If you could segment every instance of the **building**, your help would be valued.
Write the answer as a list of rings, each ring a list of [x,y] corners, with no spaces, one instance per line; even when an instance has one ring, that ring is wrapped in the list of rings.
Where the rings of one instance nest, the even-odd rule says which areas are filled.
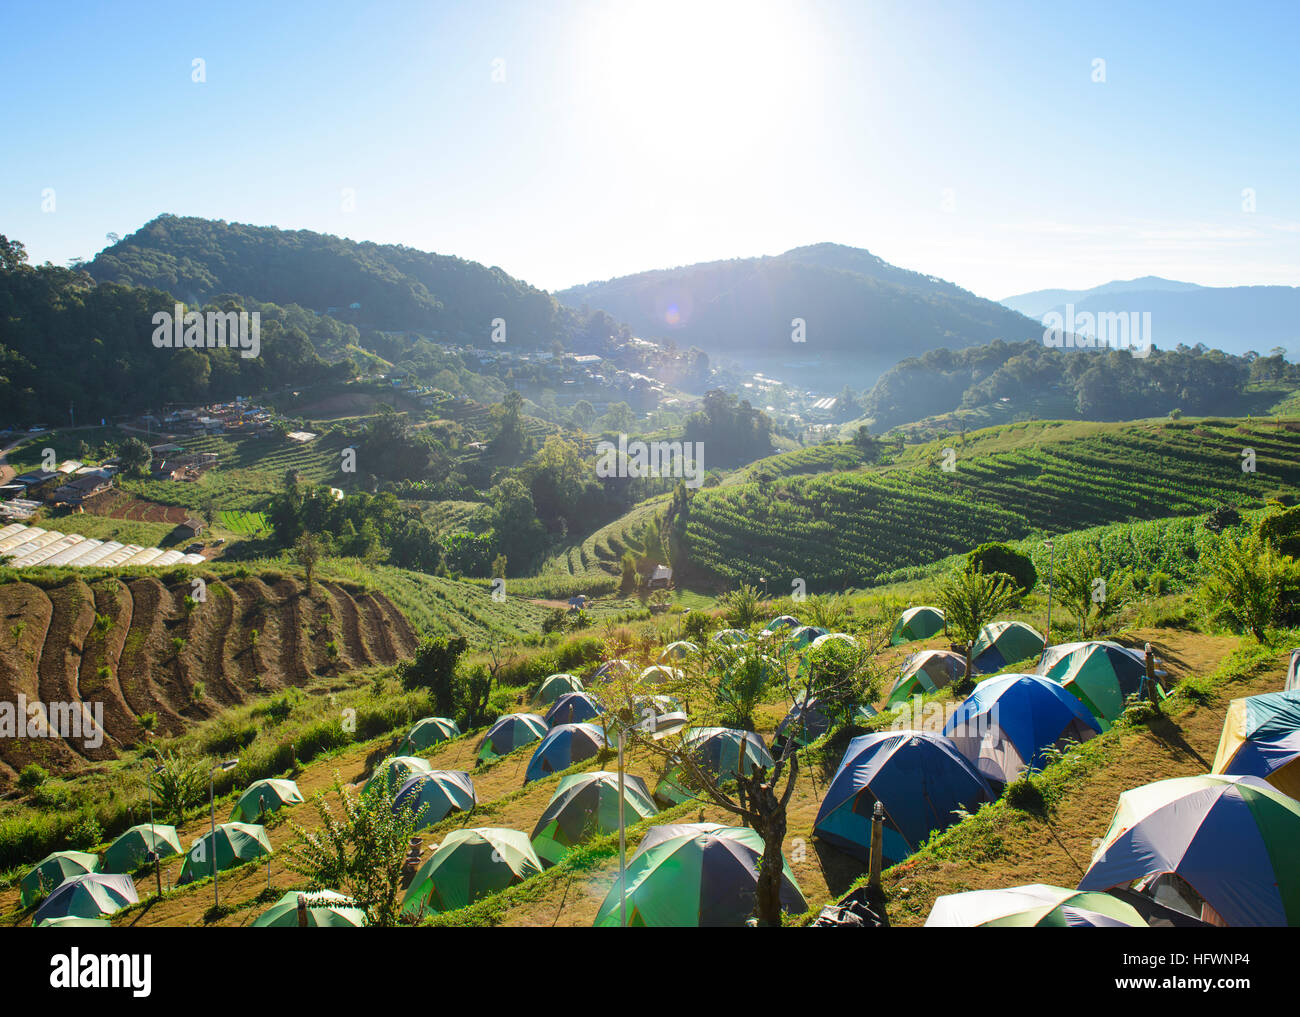
[[[87,499],[112,488],[113,482],[111,477],[97,473],[89,473],[80,475],[54,489],[49,496],[49,500],[56,504],[66,504],[79,507]]]
[[[205,527],[205,523],[201,520],[193,517],[188,517],[182,523],[178,524],[177,529],[182,536],[200,537]]]
[[[650,589],[665,589],[671,586],[673,570],[666,565],[658,564],[655,567],[650,577],[649,583]]]
[[[23,485],[27,498],[34,499],[43,498],[45,494],[51,491],[65,479],[64,475],[55,471],[35,470],[18,476],[13,479],[13,483]]]

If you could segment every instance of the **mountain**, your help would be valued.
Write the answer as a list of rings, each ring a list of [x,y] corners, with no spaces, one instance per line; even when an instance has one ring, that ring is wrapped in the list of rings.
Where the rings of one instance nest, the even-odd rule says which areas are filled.
[[[453,342],[486,345],[491,342],[494,319],[505,319],[507,341],[525,346],[585,339],[588,324],[596,340],[606,339],[617,324],[600,318],[591,323],[562,307],[548,294],[493,268],[452,256],[433,254],[402,246],[359,242],[305,230],[290,230],[163,214],[102,252],[84,267],[96,281],[160,289],[186,301],[204,301],[220,294],[238,294],[283,305],[295,304],[331,315],[362,330],[411,331]]]
[[[1076,320],[1081,313],[1146,312],[1151,313],[1151,340],[1158,348],[1171,349],[1181,343],[1191,347],[1199,343],[1239,355],[1251,351],[1266,353],[1279,345],[1293,355],[1300,350],[1300,287],[1274,286],[1208,287],[1150,276],[1132,280],[1115,281],[1087,290],[1043,290],[1007,297],[1001,304],[1040,321],[1050,312],[1066,315],[1066,304],[1073,305]]]
[[[710,353],[817,353],[828,351],[891,357],[942,347],[962,347],[1001,338],[1016,342],[1042,333],[1042,326],[1018,313],[936,278],[893,266],[865,250],[827,243],[793,249],[777,256],[727,260],[652,271],[560,290],[556,298],[570,307],[600,309],[630,326],[637,335],[672,339],[680,346],[696,346]],[[793,319],[806,322],[806,347],[792,346]]]

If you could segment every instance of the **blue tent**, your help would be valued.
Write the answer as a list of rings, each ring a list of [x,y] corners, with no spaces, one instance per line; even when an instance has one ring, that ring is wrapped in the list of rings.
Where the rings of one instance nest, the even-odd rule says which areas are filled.
[[[989,783],[1008,783],[1016,779],[1026,768],[1041,769],[1046,761],[1045,750],[1055,746],[1062,747],[1067,740],[1082,742],[1101,732],[1100,724],[1077,698],[1055,681],[1038,675],[1010,674],[985,680],[961,703],[945,725],[944,735],[951,739],[958,750]]]
[[[872,815],[875,802],[880,801],[884,810],[883,853],[885,866],[905,859],[932,830],[944,830],[956,820],[955,809],[972,811],[993,798],[989,786],[945,737],[925,731],[887,731],[865,735],[852,739],[821,804],[814,828],[815,835],[865,860],[869,860]]]
[[[606,745],[603,728],[589,723],[562,724],[550,730],[536,748],[525,773],[525,783],[542,778],[548,774],[564,770],[576,763],[596,756]]]
[[[601,715],[602,710],[595,700],[586,692],[570,692],[559,697],[552,705],[545,715],[545,722],[550,727],[565,724],[579,723],[596,719]]]

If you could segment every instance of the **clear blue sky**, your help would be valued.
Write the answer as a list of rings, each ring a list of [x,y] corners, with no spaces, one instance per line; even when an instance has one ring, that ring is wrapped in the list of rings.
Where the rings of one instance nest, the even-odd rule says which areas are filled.
[[[479,259],[547,289],[703,259],[769,254],[823,240],[865,247],[889,261],[952,280],[986,297],[1153,274],[1211,285],[1300,282],[1300,3],[819,2],[815,3],[537,0],[513,3],[234,2],[218,4],[8,4],[0,14],[0,49],[7,87],[0,166],[0,231],[26,243],[34,261],[93,256],[110,230],[125,236],[162,211],[321,231]],[[193,59],[205,60],[206,82],[192,81]],[[1093,59],[1105,59],[1105,82],[1093,82]],[[1255,212],[1242,211],[1244,188],[1255,190]],[[54,189],[55,211],[41,211],[45,189]],[[355,208],[343,210],[342,189],[355,192]]]

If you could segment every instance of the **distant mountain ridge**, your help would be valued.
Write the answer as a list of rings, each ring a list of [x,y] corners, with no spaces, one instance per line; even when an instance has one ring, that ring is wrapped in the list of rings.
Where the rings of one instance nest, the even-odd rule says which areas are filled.
[[[943,280],[894,266],[865,250],[825,243],[791,249],[780,255],[709,262],[651,271],[568,288],[555,293],[560,302],[575,308],[598,308],[629,325],[640,336],[673,339],[679,346],[692,345],[710,352],[790,353],[795,318],[805,322],[807,351],[836,351],[900,357],[941,347],[955,348],[985,343],[997,338],[1018,342],[1041,332],[1040,324],[995,302],[986,300]]]
[[[1300,287],[1270,286],[1210,287],[1149,276],[1138,279],[1112,282],[1086,290],[1047,289],[1008,297],[1000,302],[1007,307],[1040,321],[1049,313],[1064,314],[1066,305],[1073,305],[1075,314],[1129,311],[1151,312],[1153,344],[1163,349],[1201,344],[1236,354],[1252,351],[1263,354],[1280,345],[1291,357],[1300,352]]]

